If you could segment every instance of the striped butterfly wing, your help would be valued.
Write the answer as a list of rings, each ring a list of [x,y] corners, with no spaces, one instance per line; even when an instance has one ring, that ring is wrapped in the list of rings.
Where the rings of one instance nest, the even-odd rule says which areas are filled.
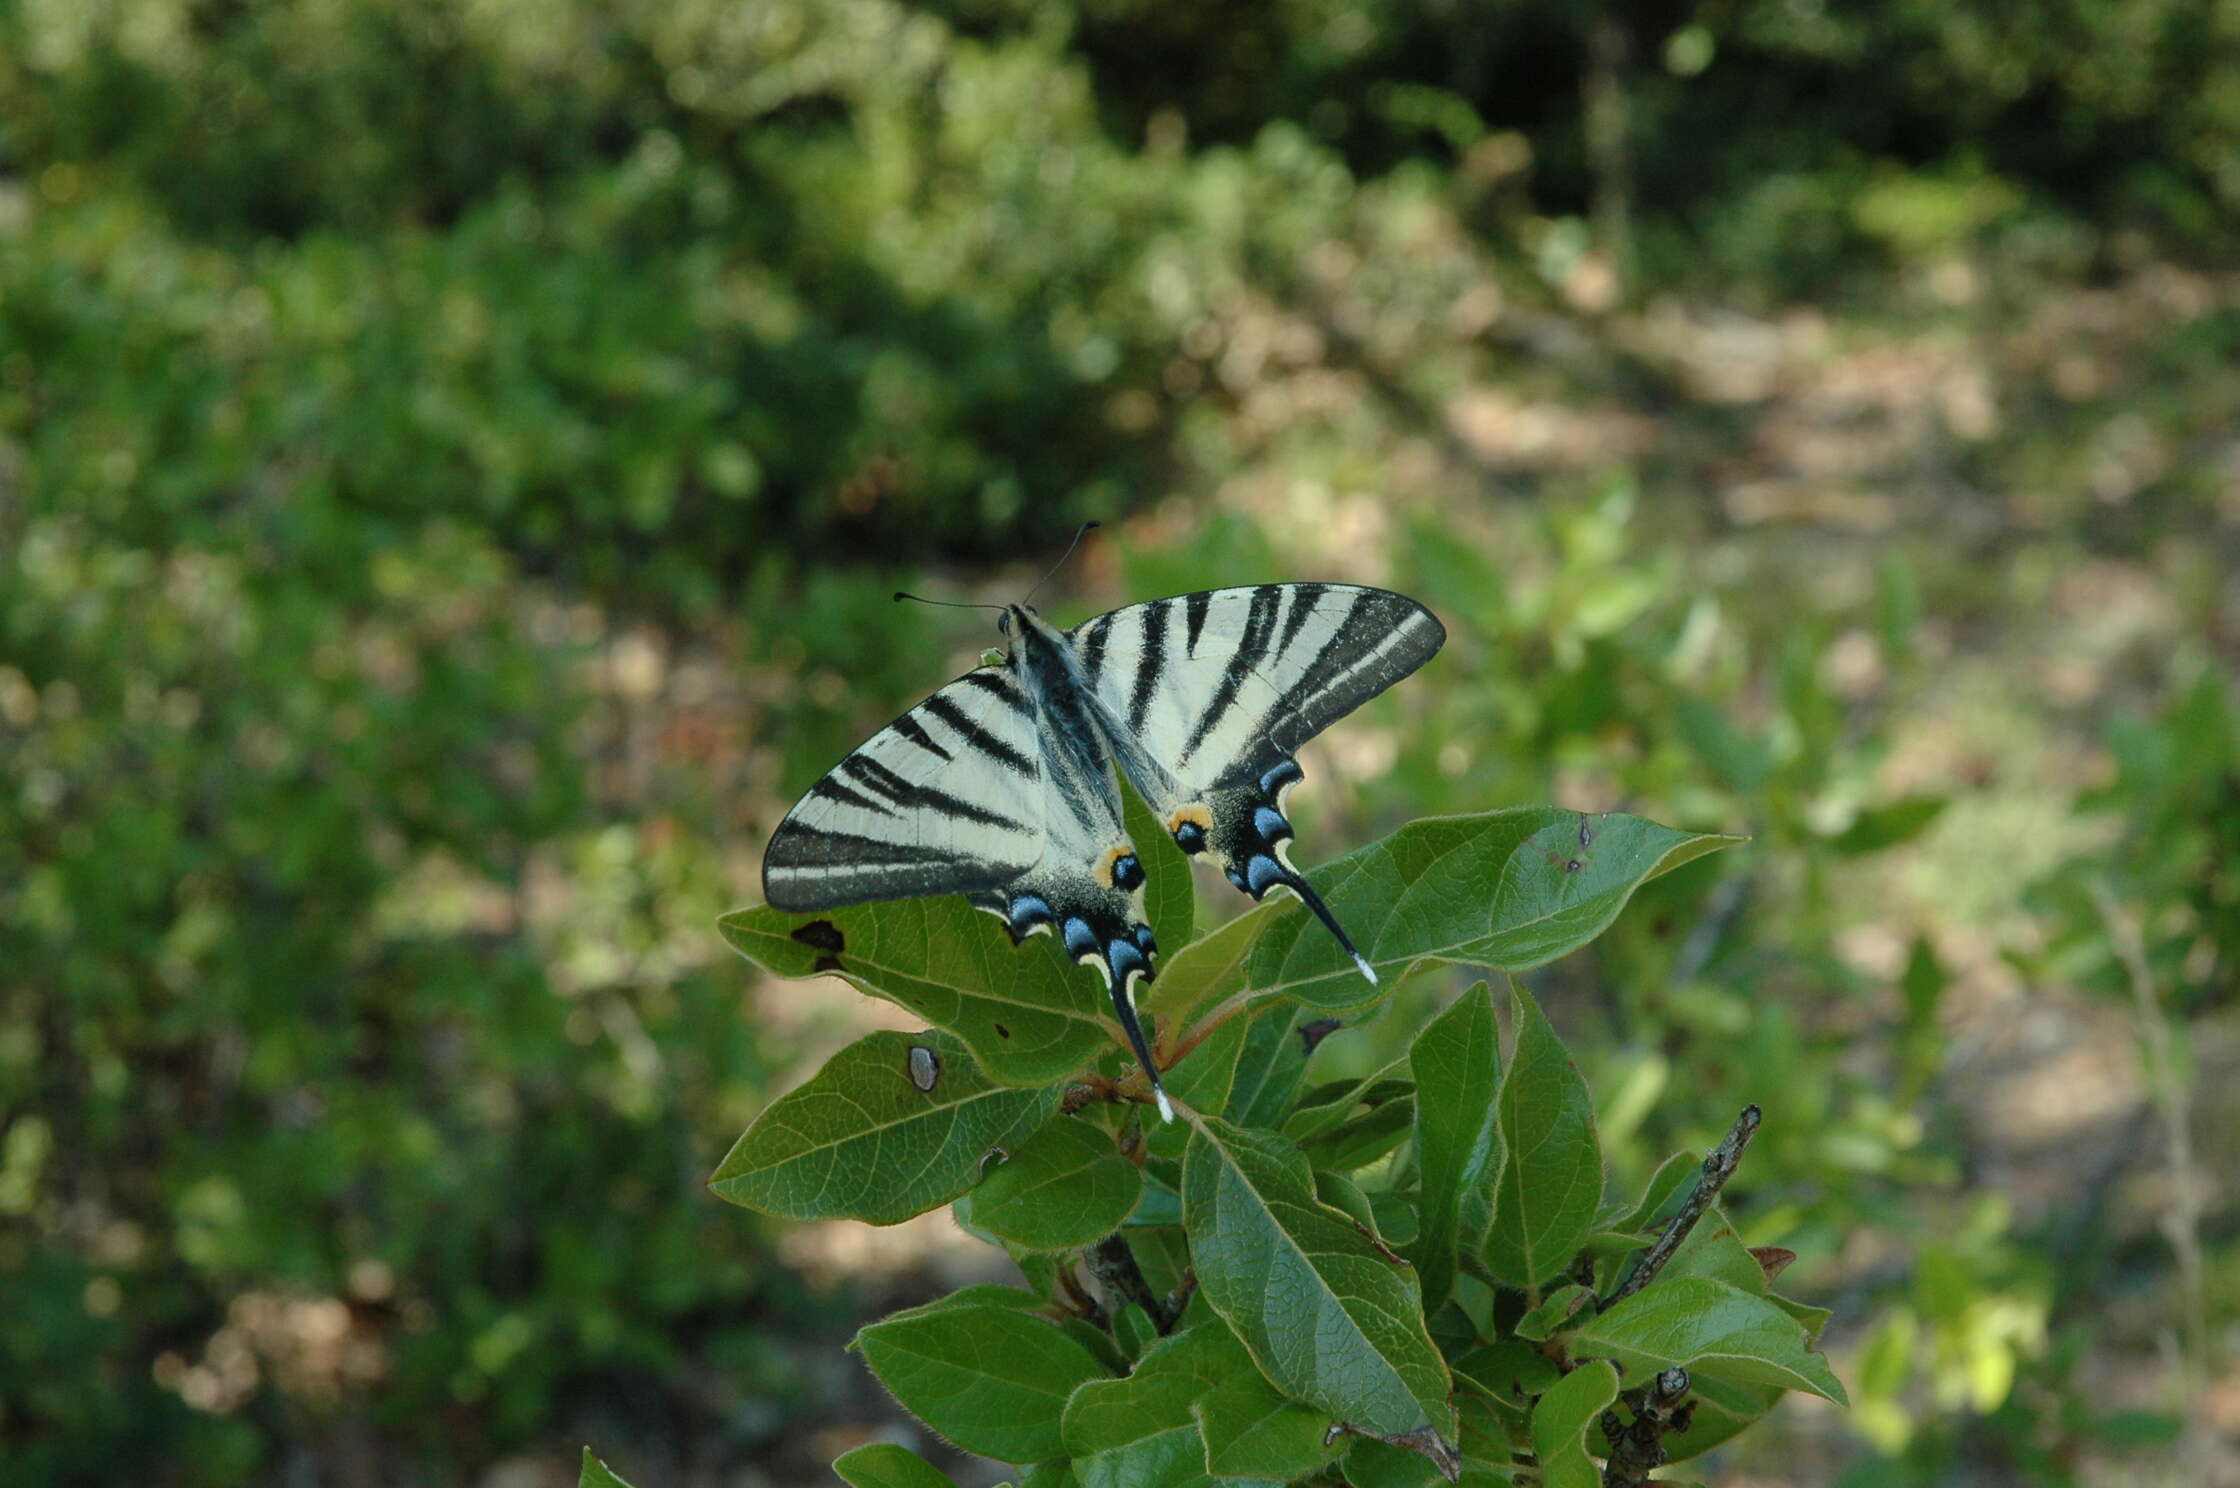
[[[773,908],[803,913],[876,900],[993,891],[1019,878],[1044,857],[1045,786],[1042,753],[1031,703],[1007,667],[982,667],[945,686],[871,738],[811,787],[785,818],[768,844],[763,863],[764,898]]]
[[[1234,885],[1257,900],[1279,885],[1293,890],[1322,919],[1373,981],[1374,973],[1287,856],[1293,829],[1283,813],[1283,796],[1302,776],[1293,754],[1309,738],[1420,667],[1443,645],[1445,630],[1423,605],[1388,590],[1298,582],[1198,592],[1116,610],[1077,626],[1068,636],[1119,761],[1186,853],[1208,853]]]

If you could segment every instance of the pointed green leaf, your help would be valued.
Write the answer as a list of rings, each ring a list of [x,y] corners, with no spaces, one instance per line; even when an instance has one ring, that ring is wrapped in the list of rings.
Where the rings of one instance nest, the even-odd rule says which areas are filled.
[[[1743,1243],[1729,1220],[1716,1207],[1704,1215],[1659,1273],[1660,1281],[1682,1276],[1697,1276],[1722,1281],[1757,1296],[1765,1296],[1770,1288],[1762,1266]]]
[[[583,1451],[579,1473],[578,1488],[630,1488],[629,1484],[613,1472],[586,1447]]]
[[[1700,1171],[1703,1154],[1684,1150],[1667,1158],[1652,1175],[1639,1201],[1621,1211],[1622,1199],[1616,1201],[1606,1209],[1598,1222],[1599,1230],[1633,1232],[1652,1230],[1654,1222],[1665,1217],[1669,1211],[1677,1208],[1680,1195]]]
[[[1590,1456],[1588,1432],[1616,1399],[1619,1377],[1609,1364],[1594,1360],[1573,1370],[1545,1392],[1534,1406],[1531,1421],[1532,1443],[1541,1468],[1543,1488],[1599,1488],[1600,1474]]]
[[[812,915],[788,914],[761,905],[724,915],[718,928],[736,950],[777,977],[798,978],[825,973],[840,975],[867,993],[892,1001],[962,1039],[990,1076],[1009,1085],[1042,1085],[1062,1079],[1122,1040],[1098,972],[1069,961],[1053,934],[1032,935],[1015,948],[996,917],[971,907],[960,895],[855,906]]]
[[[1566,1268],[1592,1230],[1601,1195],[1602,1169],[1590,1095],[1581,1076],[1537,1004],[1513,981],[1511,1002],[1517,1043],[1499,1095],[1499,1118],[1507,1159],[1499,1174],[1494,1211],[1483,1255],[1494,1276],[1506,1284],[1528,1289]]]
[[[908,1449],[892,1443],[873,1443],[850,1450],[833,1461],[832,1470],[851,1488],[955,1488],[954,1480]]]
[[[1339,1172],[1353,1172],[1368,1167],[1407,1142],[1415,1129],[1417,1103],[1412,1092],[1381,1102],[1301,1145],[1314,1165]]]
[[[1225,1022],[1162,1075],[1171,1096],[1193,1111],[1217,1112],[1227,1105],[1250,1024],[1247,1018],[1240,1015]],[[1147,1133],[1147,1146],[1154,1155],[1169,1159],[1179,1158],[1186,1144],[1189,1128],[1185,1122],[1151,1124]]]
[[[1248,1030],[1240,1053],[1228,1102],[1220,1114],[1233,1124],[1250,1127],[1276,1127],[1298,1093],[1309,1052],[1298,1029],[1310,1016],[1295,1004],[1284,1002],[1270,1005],[1249,1016]]]
[[[1252,1365],[1240,1346],[1235,1368],[1217,1386],[1194,1402],[1191,1408],[1204,1442],[1206,1471],[1214,1477],[1288,1480],[1313,1474],[1338,1457],[1338,1446],[1327,1443],[1331,1417],[1284,1398]]]
[[[1480,981],[1422,1028],[1410,1048],[1409,1063],[1417,1088],[1415,1131],[1420,1198],[1419,1234],[1408,1252],[1418,1271],[1426,1312],[1435,1311],[1452,1292],[1459,1251],[1476,1247],[1482,1237],[1465,1232],[1465,1193],[1482,1185],[1491,1187],[1503,1153],[1496,1116],[1499,1078],[1498,1025],[1488,983]]]
[[[1171,1335],[1147,1351],[1127,1379],[1087,1382],[1074,1391],[1064,1411],[1063,1438],[1081,1488],[1191,1488],[1208,1482],[1204,1444],[1191,1406],[1240,1372],[1252,1369],[1250,1360],[1227,1328],[1214,1321]]]
[[[1283,1393],[1362,1430],[1386,1437],[1426,1428],[1444,1433],[1451,1429],[1446,1366],[1427,1336],[1413,1270],[1384,1252],[1348,1217],[1315,1199],[1309,1164],[1300,1151],[1272,1133],[1248,1131],[1207,1117],[1197,1123],[1185,1158],[1182,1186],[1184,1221],[1203,1297],[1237,1333],[1262,1371]]]
[[[1096,1358],[1063,1330],[1038,1316],[1009,1307],[967,1305],[887,1319],[860,1330],[855,1341],[869,1367],[896,1399],[932,1429],[962,1449],[1009,1463],[1034,1463],[1064,1454],[1060,1420],[1074,1386],[1108,1376]]]
[[[1193,1014],[1242,985],[1242,969],[1261,933],[1284,906],[1272,898],[1220,925],[1169,956],[1148,988],[1139,987],[1141,1008],[1162,1018],[1178,1018]]]
[[[1528,1312],[1519,1319],[1513,1331],[1518,1338],[1535,1343],[1543,1342],[1566,1326],[1577,1313],[1592,1300],[1592,1292],[1583,1285],[1569,1284],[1558,1288],[1538,1307]]]
[[[838,1052],[816,1076],[769,1106],[739,1139],[710,1181],[719,1196],[762,1212],[795,1219],[852,1218],[875,1224],[893,1224],[948,1202],[972,1186],[990,1149],[1016,1144],[1050,1117],[1063,1093],[1059,1088],[1021,1089],[993,1084],[954,1038],[934,1030],[915,1035],[882,1030]],[[939,1061],[940,1075],[931,1091],[921,1090],[913,1076],[912,1048],[929,1049]]]
[[[1111,1133],[1085,1120],[1068,1117],[1051,1120],[990,1171],[969,1196],[969,1218],[974,1225],[1027,1250],[1069,1250],[1087,1246],[1120,1227],[1141,1196],[1141,1175],[1135,1164],[1118,1153]]]
[[[1524,807],[1475,815],[1420,820],[1309,875],[1380,975],[1381,987],[1369,986],[1313,916],[1293,910],[1267,925],[1247,959],[1243,979],[1257,998],[1292,997],[1310,1006],[1335,1011],[1365,1006],[1422,965],[1462,962],[1511,971],[1526,970],[1574,950],[1605,929],[1641,883],[1742,838],[1681,832],[1640,818],[1616,814],[1588,815],[1552,807]]]
[[[1665,1368],[1684,1365],[1692,1374],[1807,1391],[1840,1404],[1848,1403],[1844,1390],[1823,1357],[1808,1350],[1803,1325],[1769,1300],[1718,1280],[1701,1277],[1661,1278],[1567,1335],[1572,1357],[1606,1357],[1617,1363],[1630,1386]]]

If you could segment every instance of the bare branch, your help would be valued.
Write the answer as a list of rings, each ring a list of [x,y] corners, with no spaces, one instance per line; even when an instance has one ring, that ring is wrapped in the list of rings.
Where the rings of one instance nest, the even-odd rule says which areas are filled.
[[[1597,1308],[1603,1311],[1649,1284],[1669,1261],[1738,1168],[1742,1156],[1763,1118],[1759,1106],[1752,1104],[1745,1107],[1725,1138],[1704,1159],[1699,1179],[1682,1206],[1637,1266]]]

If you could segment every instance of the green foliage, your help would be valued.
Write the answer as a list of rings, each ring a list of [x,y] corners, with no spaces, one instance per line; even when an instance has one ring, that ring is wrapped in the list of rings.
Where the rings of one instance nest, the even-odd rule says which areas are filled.
[[[1168,1269],[1166,1246],[1181,1242],[1189,1278],[1173,1300],[1119,1290],[1090,1310],[1047,1269],[1037,1294],[976,1287],[864,1328],[856,1346],[895,1399],[955,1446],[1096,1485],[1311,1479],[1339,1461],[1352,1481],[1421,1483],[1425,1473],[1506,1478],[1527,1449],[1553,1481],[1595,1482],[1587,1427],[1645,1375],[1685,1367],[1721,1397],[1706,1419],[1740,1430],[1793,1388],[1843,1401],[1843,1388],[1811,1345],[1826,1314],[1770,1296],[1760,1265],[1715,1215],[1663,1272],[1623,1298],[1552,1278],[1605,1277],[1652,1237],[1603,1226],[1603,1171],[1589,1092],[1547,1019],[1519,985],[1509,999],[1515,1052],[1502,1068],[1494,1002],[1482,981],[1420,1029],[1403,1060],[1372,1074],[1308,1089],[1306,1064],[1256,1055],[1239,1125],[1237,1071],[1262,1026],[1290,1043],[1299,1010],[1336,1004],[1321,962],[1291,937],[1305,911],[1269,905],[1178,950],[1171,966],[1210,957],[1224,973],[1191,979],[1193,1015],[1164,1020],[1159,1044],[1182,1121],[1145,1126],[1140,1079],[1105,1072],[1125,1048],[1109,1026],[1096,1056],[1058,1077],[1006,1062],[965,1070],[967,1044],[942,1032],[874,1035],[849,1048],[750,1127],[714,1182],[727,1198],[792,1217],[905,1218],[957,1194],[982,1160],[1003,1158],[957,1206],[960,1221],[1070,1266],[1087,1251],[1100,1278]],[[1392,980],[1344,996],[1359,1011],[1413,975],[1456,960],[1559,957],[1590,942],[1646,882],[1733,839],[1674,832],[1639,819],[1525,810],[1415,824],[1323,870],[1320,884]],[[927,936],[943,905],[869,906],[847,924],[751,909],[729,919],[734,945],[796,975],[803,944],[870,991],[924,985],[941,956],[967,955],[986,997],[1033,1004],[1061,997],[1033,943],[959,946],[971,922]],[[910,1044],[943,1049],[942,1077],[929,1089],[908,1075]],[[1677,1165],[1622,1222],[1643,1227],[1677,1187]],[[965,1104],[1010,1097],[978,1127]],[[1156,857],[1148,872],[1183,878],[1183,863]],[[1085,1115],[1051,1115],[1062,1090]],[[747,1172],[785,1173],[784,1182],[742,1183]],[[1521,1348],[1531,1370],[1491,1362]],[[1131,1320],[1158,1314],[1153,1342]],[[817,1161],[789,1172],[805,1142]]]

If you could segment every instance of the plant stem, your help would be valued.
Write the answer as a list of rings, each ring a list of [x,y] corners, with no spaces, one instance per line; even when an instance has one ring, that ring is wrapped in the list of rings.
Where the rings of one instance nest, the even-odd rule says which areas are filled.
[[[1668,1262],[1738,1168],[1741,1157],[1762,1120],[1761,1109],[1755,1104],[1745,1106],[1725,1138],[1704,1158],[1698,1182],[1676,1214],[1633,1271],[1597,1309],[1601,1312],[1648,1285]]]

